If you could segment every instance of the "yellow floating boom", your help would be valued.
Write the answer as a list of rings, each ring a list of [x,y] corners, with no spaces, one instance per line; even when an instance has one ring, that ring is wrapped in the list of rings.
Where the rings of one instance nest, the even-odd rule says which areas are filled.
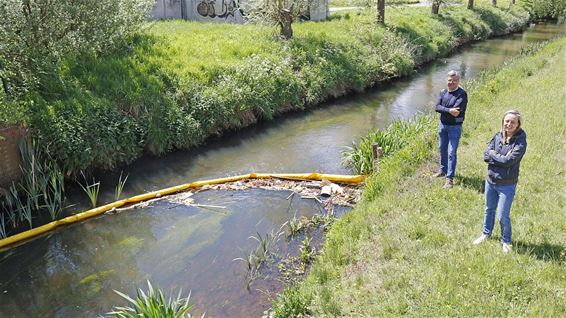
[[[326,180],[337,183],[356,184],[363,182],[364,177],[360,175],[348,176],[350,175],[337,175],[313,173],[307,174],[271,174],[251,173],[249,174],[194,182],[171,187],[128,198],[111,203],[55,221],[49,223],[44,225],[0,240],[0,249],[5,249],[16,245],[38,236],[52,231],[58,227],[75,223],[100,215],[106,212],[129,204],[133,204],[191,189],[195,189],[207,185],[219,184],[249,179],[265,179],[274,178],[300,180]]]

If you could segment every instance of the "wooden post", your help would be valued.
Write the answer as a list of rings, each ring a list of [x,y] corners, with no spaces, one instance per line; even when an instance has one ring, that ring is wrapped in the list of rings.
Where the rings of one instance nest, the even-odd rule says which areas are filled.
[[[372,146],[372,157],[375,162],[379,157],[381,157],[382,153],[382,148],[378,146],[380,145],[377,143],[373,143]]]
[[[380,24],[385,24],[385,0],[378,0],[377,3],[377,12],[378,10],[377,23]]]

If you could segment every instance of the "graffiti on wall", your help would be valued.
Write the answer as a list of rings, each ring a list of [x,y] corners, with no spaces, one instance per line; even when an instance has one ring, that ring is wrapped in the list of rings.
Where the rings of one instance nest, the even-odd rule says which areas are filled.
[[[225,18],[234,17],[235,13],[240,12],[243,16],[243,13],[238,4],[235,0],[202,0],[197,6],[197,13],[203,17],[216,18]]]

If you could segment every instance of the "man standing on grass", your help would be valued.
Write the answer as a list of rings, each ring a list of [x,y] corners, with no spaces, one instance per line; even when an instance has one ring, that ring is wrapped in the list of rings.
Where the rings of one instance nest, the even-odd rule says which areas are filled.
[[[440,113],[440,120],[438,133],[439,135],[440,161],[440,170],[433,176],[438,177],[447,177],[443,188],[448,189],[453,187],[453,180],[455,173],[457,158],[457,150],[462,130],[462,124],[464,120],[467,103],[467,94],[465,90],[459,86],[460,75],[453,70],[447,73],[447,89],[443,89],[436,100],[435,111]]]

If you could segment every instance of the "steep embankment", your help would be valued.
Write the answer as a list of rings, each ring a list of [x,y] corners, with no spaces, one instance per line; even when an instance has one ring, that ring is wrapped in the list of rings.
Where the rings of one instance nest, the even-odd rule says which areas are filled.
[[[335,224],[328,236],[324,249],[305,282],[294,288],[287,289],[275,306],[277,318],[307,313],[316,317],[333,316],[371,317],[392,315],[429,316],[563,316],[566,303],[566,225],[563,218],[566,207],[566,109],[562,106],[566,96],[564,77],[566,70],[566,40],[558,40],[540,49],[542,45],[523,52],[522,56],[509,63],[496,73],[487,74],[475,83],[470,83],[470,106],[459,151],[456,185],[451,191],[442,189],[443,180],[432,178],[431,173],[436,170],[436,135],[432,117],[421,119],[428,127],[403,148],[380,162],[376,172],[368,179],[364,203]],[[482,160],[483,148],[500,126],[502,113],[511,108],[518,108],[523,114],[523,127],[527,133],[529,146],[523,161],[518,190],[511,213],[513,228],[514,252],[503,255],[499,241],[499,229],[497,224],[494,239],[478,247],[472,246],[471,241],[480,234],[483,219],[484,199],[482,187],[486,167]]]
[[[209,135],[248,125],[260,119],[269,119],[281,112],[305,108],[350,91],[359,91],[383,81],[410,73],[416,65],[447,54],[462,43],[520,30],[527,24],[528,13],[518,6],[495,8],[489,5],[470,10],[460,6],[443,9],[440,16],[431,16],[429,8],[387,8],[387,28],[375,25],[373,12],[336,14],[330,21],[295,23],[295,36],[290,42],[276,39],[272,28],[263,26],[192,23],[184,21],[156,22],[134,40],[129,47],[117,53],[66,60],[55,78],[47,81],[41,92],[33,95],[34,102],[28,120],[41,146],[63,165],[66,171],[76,171],[96,167],[109,168],[135,160],[146,150],[163,153],[175,148],[186,148],[198,145]]]

